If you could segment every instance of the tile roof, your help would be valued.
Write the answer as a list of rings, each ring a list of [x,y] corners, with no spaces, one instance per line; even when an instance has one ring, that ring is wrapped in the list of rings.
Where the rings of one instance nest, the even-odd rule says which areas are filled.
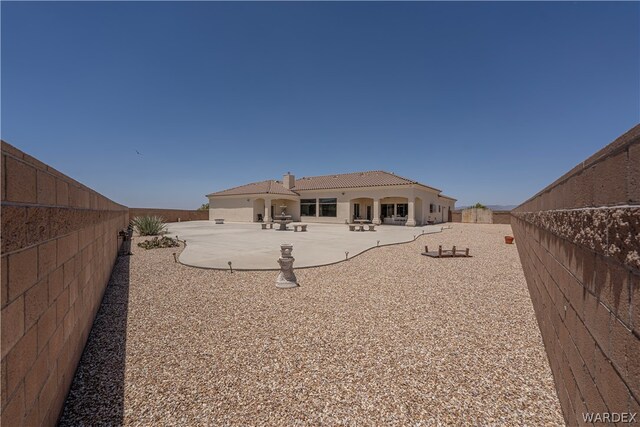
[[[392,173],[381,171],[368,171],[364,172],[359,172],[343,174],[339,174],[311,177],[296,178],[295,183],[294,191],[324,189],[341,189],[346,188],[369,187],[388,186],[414,184],[419,184],[425,186],[416,181],[401,177]]]
[[[454,198],[443,194],[439,194],[438,197],[440,197],[448,199],[457,201],[458,200]]]
[[[330,189],[340,189],[366,187],[375,187],[416,184],[432,189],[440,193],[440,190],[400,176],[384,171],[367,171],[351,173],[297,178],[295,181],[295,187],[290,190],[284,187],[281,181],[270,180],[252,183],[217,192],[210,194],[211,196],[226,195],[265,194],[275,194],[292,195],[297,196],[296,191]]]
[[[265,180],[267,181],[256,182],[220,191],[209,194],[208,196],[227,195],[261,194],[271,194],[290,195],[297,196],[296,193],[284,187],[281,182],[272,180]]]

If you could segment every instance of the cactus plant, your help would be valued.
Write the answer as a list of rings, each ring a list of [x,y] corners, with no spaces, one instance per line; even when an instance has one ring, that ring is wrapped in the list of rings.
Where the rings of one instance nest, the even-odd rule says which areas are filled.
[[[139,217],[135,217],[131,222],[131,223],[138,233],[142,236],[146,236],[159,235],[165,232],[166,225],[164,223],[164,219],[159,216],[141,216]]]

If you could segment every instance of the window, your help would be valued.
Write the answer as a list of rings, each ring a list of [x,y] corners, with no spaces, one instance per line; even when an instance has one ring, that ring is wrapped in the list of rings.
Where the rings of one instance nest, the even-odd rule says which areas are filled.
[[[394,205],[392,204],[381,204],[381,213],[382,217],[392,217],[394,214]]]
[[[434,204],[430,204],[430,213],[434,213],[435,207],[435,205]]]
[[[300,208],[300,215],[303,216],[316,216],[316,199],[301,199]]]
[[[360,204],[358,203],[356,203],[353,205],[354,219],[359,219],[360,217]]]
[[[408,212],[408,204],[397,204],[396,207],[397,216],[403,217],[407,216]]]
[[[326,217],[337,217],[337,198],[320,198],[319,201],[320,208],[319,209],[319,216]]]
[[[438,212],[441,212],[441,205],[438,205]]]

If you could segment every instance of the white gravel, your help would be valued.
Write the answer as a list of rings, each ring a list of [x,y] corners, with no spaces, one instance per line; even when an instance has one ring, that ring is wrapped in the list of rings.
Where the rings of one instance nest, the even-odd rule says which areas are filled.
[[[453,229],[419,238],[416,242],[375,249],[342,264],[295,271],[302,287],[288,290],[275,289],[276,272],[230,272],[190,268],[173,262],[174,249],[144,250],[134,246],[131,258],[121,258],[84,354],[67,402],[61,425],[123,424],[128,425],[439,425],[479,424],[508,425],[560,425],[564,422],[515,245],[505,245],[503,236],[512,232],[509,225],[453,224]],[[435,259],[419,255],[425,244],[470,247],[473,258]],[[128,287],[126,259],[130,261]]]

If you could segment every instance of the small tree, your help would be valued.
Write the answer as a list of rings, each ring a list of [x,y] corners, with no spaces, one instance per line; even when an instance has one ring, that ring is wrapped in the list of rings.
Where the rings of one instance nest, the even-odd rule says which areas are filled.
[[[478,202],[473,206],[471,207],[481,209],[486,209],[486,206],[484,205],[479,202]]]
[[[209,203],[205,203],[207,204],[203,204],[196,210],[203,211],[209,210]]]

